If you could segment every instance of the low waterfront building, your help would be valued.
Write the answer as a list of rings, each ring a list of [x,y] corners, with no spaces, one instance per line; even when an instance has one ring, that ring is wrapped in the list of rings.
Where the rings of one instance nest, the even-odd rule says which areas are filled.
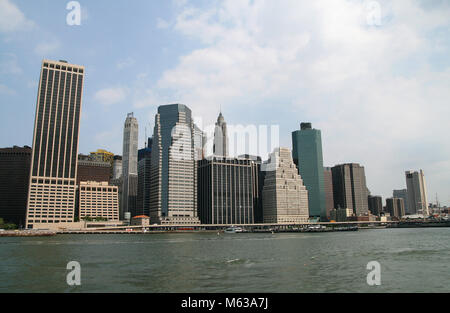
[[[266,173],[263,190],[263,213],[264,223],[268,223],[272,224],[279,223],[294,223],[298,224],[307,222],[309,218],[308,193],[301,177],[298,173],[297,168],[293,161],[290,149],[286,148],[277,148],[270,156],[269,160],[264,163],[264,169]]]
[[[108,182],[80,182],[79,201],[79,218],[82,219],[87,217],[96,218],[104,218],[111,221],[119,221],[119,210],[118,187],[109,185]]]
[[[141,226],[145,227],[150,226],[150,220],[149,216],[143,215],[139,215],[141,216],[136,216],[131,219],[131,226]]]
[[[339,208],[337,209],[332,209],[330,213],[330,220],[338,222],[345,222],[349,220],[349,218],[354,217],[353,210],[351,209],[346,208],[346,209]]]

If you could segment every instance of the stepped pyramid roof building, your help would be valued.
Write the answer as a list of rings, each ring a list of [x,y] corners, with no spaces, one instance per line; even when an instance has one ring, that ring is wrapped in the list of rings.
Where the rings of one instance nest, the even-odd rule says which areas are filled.
[[[264,223],[303,223],[307,222],[309,218],[308,193],[296,166],[293,161],[290,149],[284,148],[277,148],[270,156],[269,160],[264,165],[266,173],[263,190],[263,215]]]

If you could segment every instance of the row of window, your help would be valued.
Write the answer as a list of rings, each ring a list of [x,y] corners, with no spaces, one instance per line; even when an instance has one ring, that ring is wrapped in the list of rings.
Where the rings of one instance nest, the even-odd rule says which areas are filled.
[[[44,67],[56,69],[61,70],[78,73],[82,73],[84,72],[83,69],[79,68],[72,67],[68,66],[62,66],[58,64],[46,63],[44,63]]]

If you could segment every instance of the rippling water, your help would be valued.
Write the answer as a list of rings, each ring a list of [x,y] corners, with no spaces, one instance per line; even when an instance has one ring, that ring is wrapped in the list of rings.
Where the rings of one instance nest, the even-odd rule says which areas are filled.
[[[357,232],[264,234],[223,234],[219,236],[210,233],[121,235],[60,235],[53,237],[29,238],[0,238],[0,292],[232,292],[236,293],[245,292],[450,292],[450,228],[416,229],[362,230]],[[81,265],[81,286],[71,287],[66,284],[66,266],[69,261],[78,261]],[[369,261],[378,261],[381,265],[381,286],[368,286],[366,282],[367,271],[366,266]]]

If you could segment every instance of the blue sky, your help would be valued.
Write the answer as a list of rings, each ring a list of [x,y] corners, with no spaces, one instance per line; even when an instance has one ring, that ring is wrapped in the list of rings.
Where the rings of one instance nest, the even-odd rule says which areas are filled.
[[[450,146],[448,142],[450,108],[450,4],[446,1],[299,1],[295,0],[151,1],[79,1],[82,8],[81,26],[67,26],[66,20],[68,0],[0,0],[0,111],[1,121],[0,146],[31,145],[39,69],[42,58],[61,59],[86,66],[86,74],[79,151],[84,154],[101,147],[121,155],[123,122],[128,112],[134,112],[140,124],[140,146],[144,146],[144,132],[151,136],[157,105],[179,102],[192,107],[194,115],[202,117],[204,125],[213,123],[221,106],[228,124],[280,125],[280,144],[291,148],[291,131],[298,129],[300,122],[307,120],[322,131],[325,166],[355,161],[365,166],[368,186],[372,193],[390,197],[393,189],[405,188],[404,170],[421,168],[425,171],[430,202],[434,200],[437,192],[442,203],[450,205]]]

